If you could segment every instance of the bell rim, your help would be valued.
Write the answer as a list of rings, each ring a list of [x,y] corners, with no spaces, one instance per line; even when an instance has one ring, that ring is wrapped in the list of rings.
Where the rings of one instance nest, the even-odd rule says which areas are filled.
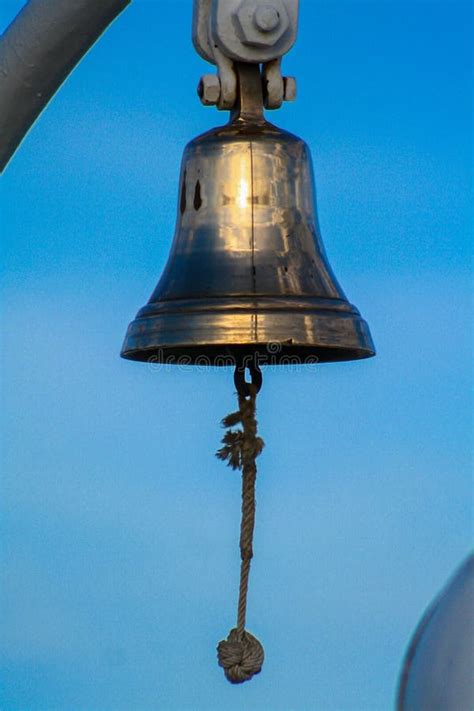
[[[271,349],[275,342],[264,342],[251,344],[215,345],[190,343],[182,344],[178,347],[173,345],[164,345],[126,350],[122,349],[120,356],[124,359],[137,362],[145,362],[151,365],[155,364],[188,367],[233,367],[247,358],[256,360],[260,366],[313,366],[317,364],[323,364],[363,360],[374,357],[376,353],[375,348],[364,347],[352,348],[342,346],[320,347],[304,344],[282,344],[278,353],[272,353]]]
[[[209,365],[226,365],[225,359],[239,358],[253,354],[265,359],[268,364],[281,365],[290,361],[335,362],[364,359],[376,355],[368,326],[357,309],[345,300],[295,297],[281,298],[262,297],[258,299],[245,297],[220,299],[164,301],[149,303],[139,311],[135,320],[129,325],[120,356],[126,359],[147,362],[190,365],[207,361]]]

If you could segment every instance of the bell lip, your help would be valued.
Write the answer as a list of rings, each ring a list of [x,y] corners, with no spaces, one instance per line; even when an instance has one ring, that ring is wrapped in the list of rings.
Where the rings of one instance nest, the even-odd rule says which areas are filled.
[[[257,342],[245,344],[201,344],[191,343],[178,346],[170,345],[152,346],[148,348],[127,349],[125,343],[120,355],[123,359],[160,365],[211,367],[234,367],[238,362],[256,360],[260,366],[270,365],[287,366],[313,366],[320,363],[345,362],[370,358],[376,355],[375,347],[319,346],[294,343]],[[278,344],[278,351],[273,350]]]
[[[300,297],[239,297],[203,300],[199,299],[151,302],[142,308],[129,326],[123,343],[121,356],[127,359],[148,362],[190,365],[197,363],[204,364],[207,357],[210,365],[219,365],[222,359],[256,354],[275,365],[298,361],[301,365],[309,359],[319,362],[333,362],[357,360],[374,356],[375,350],[369,329],[356,307],[343,299],[328,299],[301,295]]]

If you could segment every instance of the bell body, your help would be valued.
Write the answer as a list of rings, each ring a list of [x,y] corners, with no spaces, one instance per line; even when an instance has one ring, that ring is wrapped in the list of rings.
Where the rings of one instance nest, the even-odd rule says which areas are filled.
[[[190,142],[184,152],[181,169],[176,232],[167,264],[155,291],[130,325],[123,345],[122,356],[129,359],[165,362],[208,362],[216,365],[229,363],[229,359],[255,353],[272,363],[287,362],[289,356],[323,362],[364,358],[375,354],[368,327],[356,308],[349,303],[330,268],[319,233],[309,149],[301,139],[266,122],[254,125],[236,122],[210,131]]]

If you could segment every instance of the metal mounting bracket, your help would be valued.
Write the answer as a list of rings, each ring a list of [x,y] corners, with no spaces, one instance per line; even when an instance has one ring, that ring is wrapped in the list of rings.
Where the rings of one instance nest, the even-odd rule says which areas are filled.
[[[237,102],[237,76],[234,63],[239,62],[262,65],[262,75],[264,104],[267,109],[278,109],[284,101],[293,101],[296,97],[296,80],[292,77],[283,77],[281,73],[281,57],[291,49],[296,39],[298,19],[299,0],[194,0],[193,13],[193,42],[197,52],[207,61],[217,66],[218,74],[205,74],[199,83],[198,92],[203,105],[214,105],[221,110],[231,110]]]

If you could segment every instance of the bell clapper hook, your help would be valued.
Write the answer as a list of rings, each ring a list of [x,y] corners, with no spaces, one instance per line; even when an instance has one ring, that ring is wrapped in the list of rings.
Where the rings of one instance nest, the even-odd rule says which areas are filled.
[[[263,382],[263,376],[257,360],[254,358],[250,359],[250,362],[246,362],[244,357],[237,362],[234,373],[234,383],[239,396],[245,399],[249,397],[252,393],[249,386],[253,386],[254,395],[258,394],[261,389]],[[245,370],[249,371],[251,381],[249,384],[245,379]]]

